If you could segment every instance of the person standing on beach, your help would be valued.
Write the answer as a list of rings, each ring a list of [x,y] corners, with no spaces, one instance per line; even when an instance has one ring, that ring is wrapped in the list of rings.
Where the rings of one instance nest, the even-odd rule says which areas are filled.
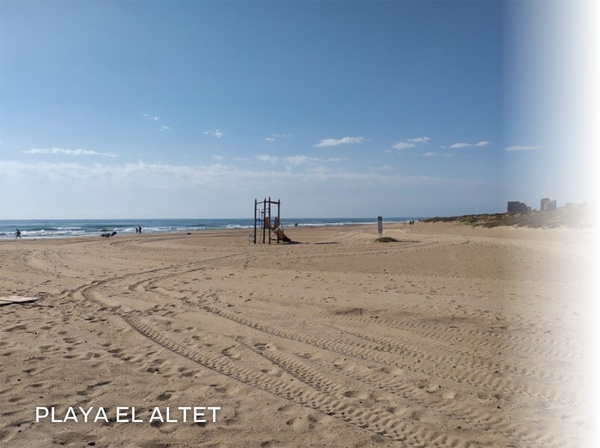
[[[22,239],[21,235],[21,231],[17,228],[15,234],[15,238]]]

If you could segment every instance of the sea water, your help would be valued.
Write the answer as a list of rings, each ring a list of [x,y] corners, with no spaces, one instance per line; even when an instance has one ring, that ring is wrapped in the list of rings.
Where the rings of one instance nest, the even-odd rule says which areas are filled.
[[[59,238],[93,236],[97,236],[105,232],[117,232],[117,234],[136,234],[136,228],[141,227],[143,233],[162,233],[185,232],[226,229],[254,229],[254,219],[249,219],[113,219],[75,220],[71,219],[51,220],[0,220],[0,239],[15,238],[16,229],[20,229],[22,238]],[[377,224],[377,217],[373,218],[318,218],[282,219],[281,224],[286,228],[296,226],[340,226],[362,224]],[[421,219],[417,217],[384,218],[384,223],[401,223]]]

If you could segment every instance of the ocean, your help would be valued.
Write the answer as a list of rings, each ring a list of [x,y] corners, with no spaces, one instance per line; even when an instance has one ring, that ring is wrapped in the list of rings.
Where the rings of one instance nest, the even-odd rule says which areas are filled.
[[[251,219],[152,219],[64,220],[0,220],[0,239],[15,238],[16,229],[20,230],[22,239],[85,237],[99,236],[103,232],[117,232],[117,234],[135,234],[137,227],[142,226],[142,233],[162,233],[185,232],[226,229],[253,229],[255,220]],[[282,219],[283,228],[298,226],[340,226],[362,224],[377,224],[377,218],[304,218],[302,219]],[[404,217],[400,218],[384,218],[382,223],[399,223],[422,219],[418,217]]]

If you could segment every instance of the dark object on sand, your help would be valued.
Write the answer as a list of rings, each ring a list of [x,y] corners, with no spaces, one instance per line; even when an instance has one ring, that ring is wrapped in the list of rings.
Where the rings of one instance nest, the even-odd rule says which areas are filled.
[[[108,238],[112,236],[114,236],[118,233],[115,231],[111,232],[113,233],[105,232],[107,233],[103,233],[99,236],[106,238]]]
[[[9,296],[0,296],[0,306],[14,304],[21,304],[30,303],[35,301],[39,299],[38,297],[28,297],[13,295]]]
[[[400,241],[396,239],[391,237],[381,237],[376,240],[376,242],[381,242],[385,243],[390,242],[398,242]]]

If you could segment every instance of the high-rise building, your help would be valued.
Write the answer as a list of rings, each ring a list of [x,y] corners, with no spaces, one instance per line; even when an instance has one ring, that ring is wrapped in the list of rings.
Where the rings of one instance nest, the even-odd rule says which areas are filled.
[[[556,205],[556,200],[551,200],[548,198],[542,198],[540,204],[540,210],[543,211],[556,211],[557,206]]]
[[[510,213],[518,213],[523,214],[530,213],[531,211],[531,207],[529,207],[524,203],[517,201],[509,201],[507,205],[507,212]]]

